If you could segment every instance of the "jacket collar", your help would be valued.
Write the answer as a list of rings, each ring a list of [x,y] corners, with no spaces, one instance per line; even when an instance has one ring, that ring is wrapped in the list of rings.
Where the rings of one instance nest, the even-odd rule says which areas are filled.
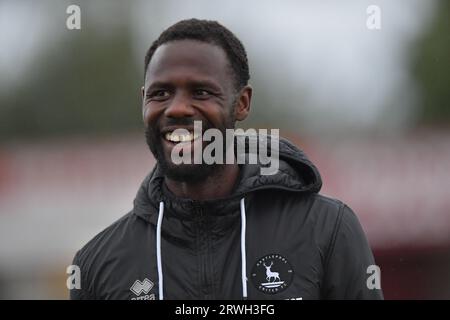
[[[247,198],[257,190],[270,189],[279,189],[294,192],[310,192],[315,193],[320,190],[322,183],[320,175],[317,169],[301,150],[287,140],[281,138],[279,152],[280,159],[278,172],[273,175],[260,175],[260,164],[250,164],[240,165],[240,180],[233,193],[228,197],[219,199],[200,201],[176,197],[165,187],[163,174],[157,165],[144,180],[134,201],[134,213],[149,222],[156,224],[159,204],[163,200],[168,215],[184,220],[190,220],[195,219],[195,212],[204,211],[211,217],[231,214],[239,210],[239,200],[243,197]],[[246,140],[247,145],[251,140]]]

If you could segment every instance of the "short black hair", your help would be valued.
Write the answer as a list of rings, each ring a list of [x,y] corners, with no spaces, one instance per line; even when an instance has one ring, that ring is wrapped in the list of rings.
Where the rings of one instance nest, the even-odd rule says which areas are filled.
[[[250,78],[247,56],[245,49],[240,40],[229,30],[216,21],[193,19],[189,19],[180,21],[163,31],[157,40],[155,40],[148,50],[145,57],[144,78],[149,64],[154,53],[158,47],[167,42],[178,40],[186,40],[191,39],[216,45],[222,48],[226,54],[233,72],[235,84],[235,89],[238,90],[247,85]]]

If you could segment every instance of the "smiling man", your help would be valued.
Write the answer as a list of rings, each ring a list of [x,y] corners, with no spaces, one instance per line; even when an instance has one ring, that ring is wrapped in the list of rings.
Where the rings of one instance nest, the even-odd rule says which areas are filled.
[[[245,53],[242,49],[238,69],[232,70],[225,51],[218,44],[214,44],[214,38],[210,34],[211,42],[180,38],[172,35],[169,31],[165,37],[170,37],[170,41],[165,41],[164,34],[159,41],[151,47],[146,57],[146,69],[145,84],[143,88],[143,114],[148,145],[155,156],[165,176],[165,184],[176,196],[198,200],[206,200],[229,195],[237,179],[239,171],[237,164],[227,165],[215,164],[209,165],[204,163],[176,165],[171,161],[173,150],[176,144],[184,143],[183,152],[194,152],[194,148],[203,149],[206,141],[194,136],[194,121],[201,121],[203,131],[213,128],[219,129],[225,138],[227,129],[234,128],[235,121],[245,119],[249,111],[252,89],[247,83],[249,76]],[[177,129],[186,129],[185,135],[175,133]],[[237,39],[230,45],[239,46]],[[200,32],[193,28],[192,32]],[[191,28],[199,27],[194,24]]]
[[[217,22],[192,19],[178,22],[163,32],[149,49],[145,58],[144,85],[142,89],[143,115],[147,142],[158,163],[144,180],[136,196],[133,210],[97,235],[76,254],[73,263],[81,268],[81,287],[70,290],[72,299],[354,299],[382,299],[379,273],[363,231],[355,214],[342,202],[318,194],[322,184],[319,172],[302,151],[285,139],[264,135],[228,140],[215,152],[237,151],[243,145],[245,159],[251,158],[253,141],[265,141],[272,146],[276,144],[278,170],[269,175],[262,173],[263,164],[226,161],[208,163],[201,158],[213,142],[205,138],[211,129],[223,135],[249,114],[252,94],[247,57],[244,47],[234,34]],[[173,160],[176,154],[188,155],[197,162],[179,163]],[[196,132],[195,123],[201,123],[201,132]]]

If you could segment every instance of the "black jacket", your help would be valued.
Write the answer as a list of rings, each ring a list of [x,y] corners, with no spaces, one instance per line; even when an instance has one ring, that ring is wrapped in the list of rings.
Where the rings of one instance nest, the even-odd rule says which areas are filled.
[[[157,166],[143,182],[134,202],[133,210],[101,232],[76,253],[73,264],[79,266],[81,271],[81,289],[71,289],[71,299],[243,299],[246,295],[250,299],[382,299],[381,289],[370,289],[367,285],[369,275],[368,266],[376,264],[363,231],[355,214],[342,202],[318,194],[322,183],[317,169],[300,150],[286,140],[280,139],[280,165],[278,174],[267,176],[260,175],[259,165],[241,165],[239,183],[231,195],[225,199],[206,201],[195,201],[177,198],[166,189]],[[157,241],[158,217],[160,217],[160,242]]]

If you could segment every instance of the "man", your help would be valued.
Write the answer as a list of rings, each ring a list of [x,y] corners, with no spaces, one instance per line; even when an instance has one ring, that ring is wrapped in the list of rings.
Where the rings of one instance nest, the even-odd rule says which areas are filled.
[[[194,133],[194,121],[200,121],[203,133],[209,129],[217,129],[223,134],[249,115],[252,89],[247,83],[250,77],[246,53],[240,41],[227,29],[216,22],[192,19],[179,22],[164,31],[148,50],[145,60],[145,78],[142,90],[143,112],[147,142],[157,161],[156,167],[143,182],[135,200],[133,210],[100,233],[76,254],[73,262],[81,269],[81,289],[71,289],[71,299],[347,299],[381,299],[382,293],[378,286],[371,286],[368,271],[375,263],[363,231],[354,213],[342,202],[319,195],[322,180],[316,168],[299,149],[283,138],[279,142],[279,168],[272,175],[261,174],[262,164],[238,163],[175,163],[174,155],[193,155],[197,147],[204,151],[209,144]],[[236,148],[237,142],[223,146],[224,151]],[[244,141],[247,150],[251,139]]]

